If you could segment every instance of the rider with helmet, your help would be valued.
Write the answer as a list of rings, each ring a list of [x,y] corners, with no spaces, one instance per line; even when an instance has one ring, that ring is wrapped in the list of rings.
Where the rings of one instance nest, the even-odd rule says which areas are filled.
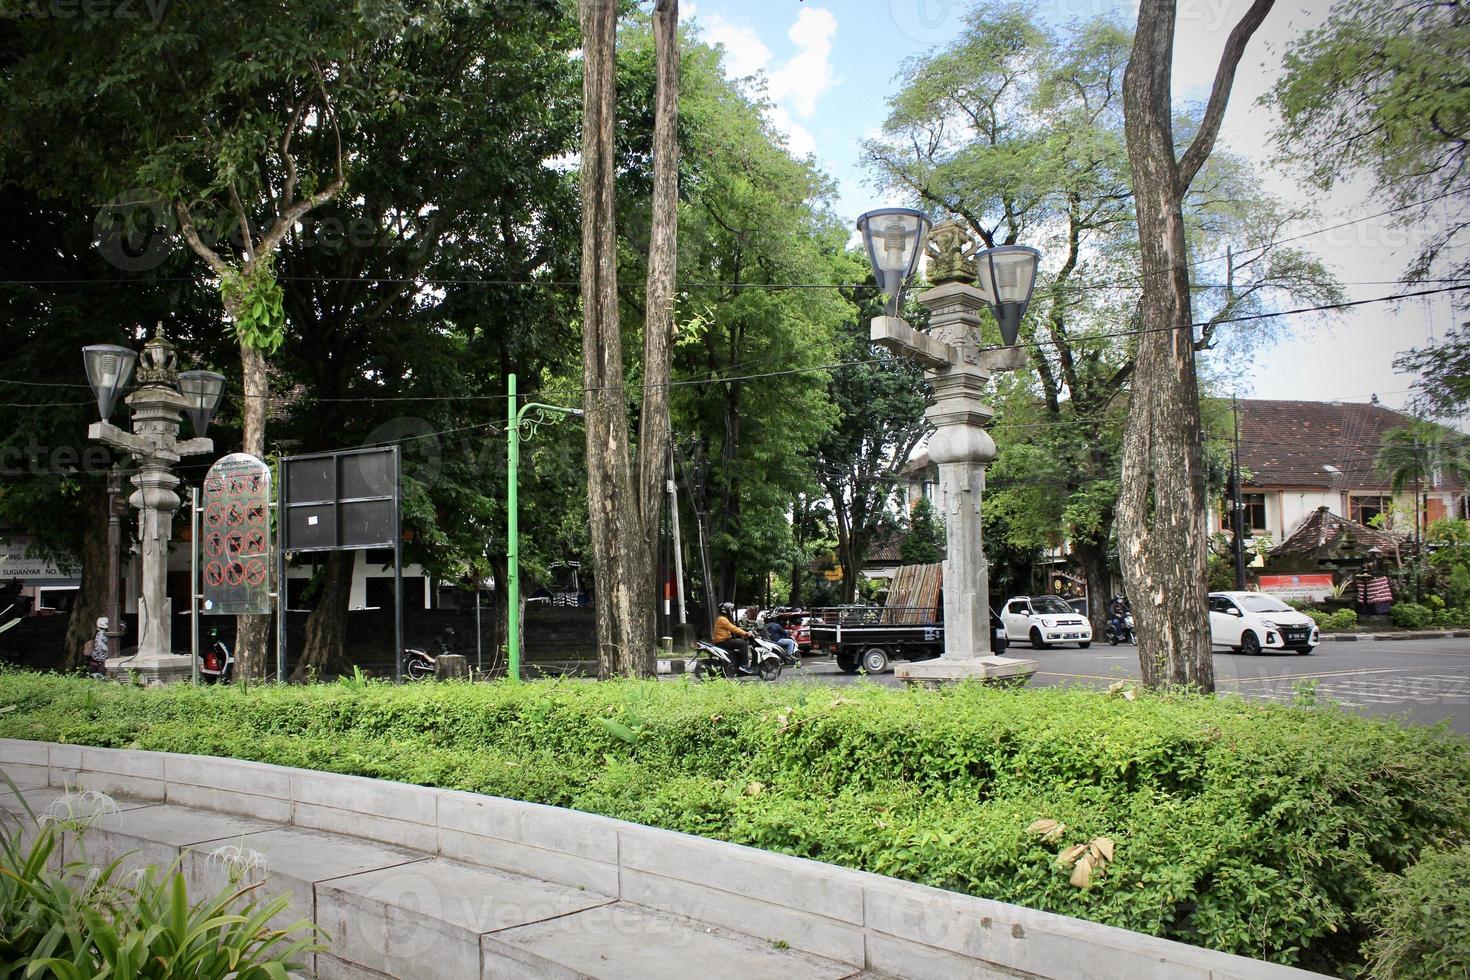
[[[1127,637],[1127,631],[1125,617],[1131,613],[1131,608],[1126,596],[1118,595],[1111,599],[1108,608],[1109,618],[1108,623],[1114,631],[1114,636]]]
[[[732,659],[737,670],[742,673],[751,673],[747,666],[748,659],[749,633],[733,623],[735,608],[734,603],[726,601],[719,605],[720,615],[715,619],[712,635],[712,642],[730,652]]]

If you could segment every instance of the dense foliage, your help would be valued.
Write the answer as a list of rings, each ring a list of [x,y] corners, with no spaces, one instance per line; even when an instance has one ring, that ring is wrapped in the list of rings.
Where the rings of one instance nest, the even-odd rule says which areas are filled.
[[[1454,849],[1428,852],[1403,875],[1387,876],[1379,885],[1380,902],[1374,912],[1381,922],[1381,930],[1365,947],[1372,976],[1385,980],[1433,980],[1465,974],[1470,967],[1470,845]]]
[[[1411,728],[1323,709],[1257,705],[1238,700],[1146,695],[1133,700],[1080,691],[958,688],[911,692],[859,685],[838,695],[828,688],[585,682],[395,688],[371,682],[282,688],[138,689],[28,674],[0,676],[0,736],[234,756],[494,794],[580,809],[845,865],[1267,959],[1335,971],[1350,969],[1371,929],[1380,874],[1403,872],[1432,843],[1470,841],[1470,746],[1442,730]],[[1054,861],[1071,836],[1116,840],[1115,862],[1086,890],[1073,887]],[[1025,831],[1041,817],[1064,822],[1069,835],[1049,844]]]

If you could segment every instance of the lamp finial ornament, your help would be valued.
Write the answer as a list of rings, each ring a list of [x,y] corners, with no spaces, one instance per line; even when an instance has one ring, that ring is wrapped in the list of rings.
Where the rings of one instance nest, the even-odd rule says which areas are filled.
[[[968,231],[961,223],[952,220],[939,223],[929,233],[927,249],[929,260],[927,272],[929,281],[934,284],[950,282],[973,282],[977,274],[975,258],[978,248]]]
[[[174,385],[177,380],[177,355],[175,346],[164,336],[163,325],[159,320],[154,336],[145,342],[136,372],[137,381],[141,384],[151,384]]]

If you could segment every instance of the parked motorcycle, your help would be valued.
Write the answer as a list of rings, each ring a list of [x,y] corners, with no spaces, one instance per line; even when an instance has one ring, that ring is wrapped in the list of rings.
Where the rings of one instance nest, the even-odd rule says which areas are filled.
[[[210,684],[231,682],[233,676],[234,658],[231,650],[219,637],[218,628],[211,628],[209,632],[209,644],[199,650],[200,663],[199,674],[201,681]]]
[[[706,677],[736,678],[742,676],[757,676],[764,681],[773,681],[779,678],[783,665],[779,647],[770,641],[758,638],[753,633],[749,651],[752,673],[742,673],[736,669],[731,653],[723,647],[704,641],[697,641],[695,664],[693,675],[697,680]]]
[[[1122,642],[1136,645],[1136,634],[1134,628],[1134,621],[1132,612],[1124,613],[1121,629],[1115,619],[1109,619],[1105,626],[1105,637],[1111,645],[1115,646]]]
[[[436,673],[438,657],[452,652],[451,642],[455,634],[452,628],[446,628],[441,634],[438,640],[438,655],[430,655],[426,650],[418,648],[408,648],[403,651],[403,674],[406,680],[416,681],[433,678]]]

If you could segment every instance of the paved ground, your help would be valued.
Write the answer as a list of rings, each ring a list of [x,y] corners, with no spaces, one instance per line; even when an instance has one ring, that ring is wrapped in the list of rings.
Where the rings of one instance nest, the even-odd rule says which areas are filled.
[[[1318,696],[1330,698],[1348,709],[1399,717],[1426,724],[1448,719],[1455,730],[1470,735],[1470,639],[1429,639],[1395,641],[1322,643],[1311,656],[1272,654],[1249,657],[1227,651],[1216,651],[1215,666],[1219,691],[1290,703],[1301,685],[1315,683]],[[1018,643],[1009,653],[1039,661],[1040,667],[1031,685],[1078,685],[1102,688],[1117,680],[1138,678],[1136,647],[1096,645],[1087,650],[1068,648],[1033,651]],[[828,656],[808,658],[802,669],[783,673],[783,681],[851,683],[858,678],[842,673]],[[875,680],[888,685],[900,684],[890,673]]]

